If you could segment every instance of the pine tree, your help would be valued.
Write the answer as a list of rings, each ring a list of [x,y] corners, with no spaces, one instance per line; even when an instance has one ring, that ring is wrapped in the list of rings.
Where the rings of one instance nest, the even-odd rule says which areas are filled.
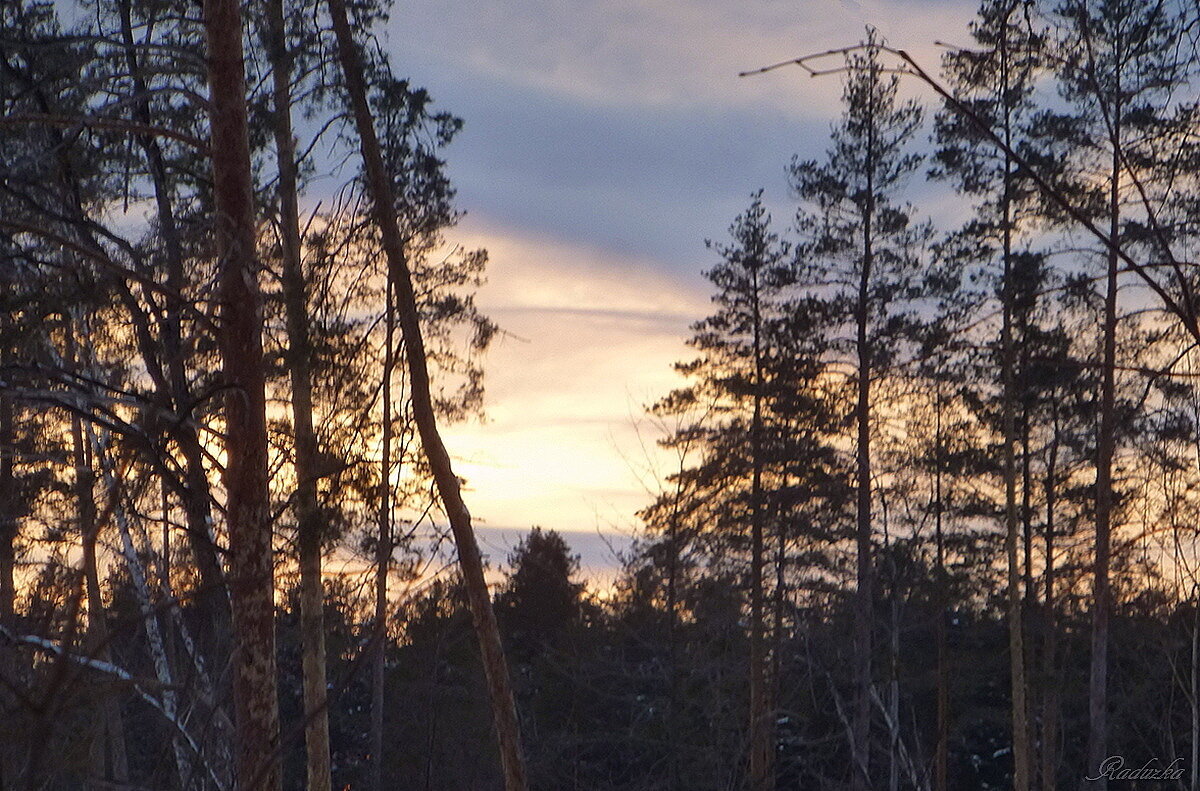
[[[1059,77],[1063,96],[1073,104],[1074,115],[1047,116],[1050,131],[1069,131],[1072,172],[1091,176],[1092,189],[1082,189],[1082,201],[1108,237],[1104,269],[1100,404],[1096,458],[1091,660],[1089,690],[1088,767],[1097,767],[1107,755],[1108,721],[1108,655],[1112,600],[1110,577],[1112,536],[1118,524],[1114,490],[1114,459],[1117,443],[1117,346],[1122,258],[1142,245],[1153,256],[1170,255],[1171,232],[1158,222],[1154,200],[1172,187],[1173,163],[1192,121],[1189,107],[1177,112],[1173,92],[1187,83],[1195,67],[1181,49],[1185,28],[1184,15],[1174,3],[1143,4],[1124,0],[1069,0],[1055,9],[1063,28]]]
[[[233,677],[236,735],[236,779],[239,789],[280,789],[281,783],[278,752],[279,728],[274,631],[274,569],[271,520],[269,511],[265,373],[262,339],[263,322],[254,236],[255,214],[247,116],[240,5],[224,0],[207,0],[204,7],[211,105],[211,149],[214,187],[214,225],[219,255],[223,370],[229,391],[225,405],[227,517],[230,547],[230,581],[236,661]]]
[[[424,452],[455,538],[460,563],[483,656],[507,791],[524,791],[527,784],[517,715],[508,670],[483,572],[482,563],[471,524],[471,517],[461,496],[461,484],[454,471],[438,430],[414,285],[405,246],[394,211],[396,204],[394,188],[389,179],[363,79],[361,60],[343,0],[330,0],[329,6],[338,44],[338,51],[350,105],[354,115],[375,222],[386,254],[389,279],[396,292],[399,323],[405,338],[405,354],[411,383],[414,417]]]
[[[763,788],[775,784],[775,689],[788,592],[786,581],[794,543],[804,542],[807,566],[815,564],[830,541],[821,531],[832,531],[828,510],[839,476],[837,455],[828,442],[834,414],[821,380],[824,370],[824,332],[819,305],[791,291],[795,281],[792,248],[774,232],[760,192],[755,194],[750,207],[731,224],[729,243],[709,243],[722,260],[705,274],[715,286],[716,312],[693,326],[697,357],[676,367],[692,381],[653,406],[658,419],[679,421],[662,443],[681,453],[671,490],[641,514],[649,526],[664,536],[667,568],[666,590],[669,624],[676,624],[683,598],[681,561],[685,546],[703,547],[714,573],[732,573],[742,577],[749,605],[749,784]]]
[[[864,789],[871,787],[870,753],[873,609],[876,572],[872,558],[875,527],[872,490],[877,473],[872,452],[875,412],[872,386],[883,372],[900,363],[920,322],[912,308],[925,292],[920,272],[920,254],[929,230],[911,220],[911,208],[896,201],[907,179],[917,168],[921,158],[909,151],[922,122],[922,112],[914,102],[898,100],[898,79],[885,73],[874,32],[870,30],[864,48],[848,56],[843,118],[834,129],[827,162],[795,161],[791,167],[793,187],[805,206],[798,214],[799,229],[805,240],[797,252],[802,282],[826,304],[832,327],[850,328],[833,343],[833,352],[852,369],[856,496],[856,582],[853,651],[854,700],[851,716],[851,788]]]
[[[1008,153],[998,152],[981,135],[976,125],[980,120],[998,133],[1008,150],[1019,150],[1032,157],[1026,131],[1032,108],[1031,95],[1040,71],[1042,37],[1030,27],[1026,7],[1008,0],[984,3],[971,30],[981,49],[954,51],[946,57],[945,68],[957,98],[975,115],[971,120],[952,107],[938,115],[937,135],[939,144],[934,174],[954,179],[961,192],[978,197],[977,218],[963,231],[989,257],[998,258],[1000,311],[1001,449],[1004,497],[1003,518],[1007,561],[1010,677],[1012,696],[1013,788],[1029,789],[1032,771],[1023,601],[1019,550],[1020,514],[1018,507],[1017,428],[1017,356],[1014,319],[1020,251],[1016,249],[1028,225],[1029,185]]]

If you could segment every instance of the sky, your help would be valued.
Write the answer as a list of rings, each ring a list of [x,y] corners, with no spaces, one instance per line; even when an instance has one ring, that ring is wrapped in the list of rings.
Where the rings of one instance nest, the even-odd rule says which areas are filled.
[[[448,428],[446,441],[463,476],[484,551],[499,563],[523,531],[535,525],[562,531],[590,576],[607,576],[638,527],[636,513],[656,492],[654,433],[644,408],[681,382],[671,364],[688,357],[689,324],[709,313],[709,290],[701,273],[716,261],[704,239],[720,240],[759,187],[781,228],[793,217],[785,171],[793,157],[818,158],[826,149],[830,125],[839,113],[839,77],[809,78],[796,67],[743,79],[737,72],[860,41],[868,24],[931,68],[939,61],[938,41],[962,44],[976,3],[957,0],[658,0],[472,0],[408,0],[397,5],[379,40],[402,74],[431,92],[437,105],[464,118],[465,129],[445,153],[465,218],[450,237],[453,242],[490,250],[489,281],[478,294],[479,306],[506,331],[486,357],[487,402],[485,419]]]

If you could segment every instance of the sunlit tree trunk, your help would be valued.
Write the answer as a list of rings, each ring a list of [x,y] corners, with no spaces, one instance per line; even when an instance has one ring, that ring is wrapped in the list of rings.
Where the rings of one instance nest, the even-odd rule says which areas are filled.
[[[317,441],[313,418],[312,349],[305,274],[302,267],[301,234],[299,216],[299,189],[291,115],[291,59],[288,48],[283,0],[267,0],[268,50],[272,71],[275,152],[279,182],[279,217],[284,298],[289,348],[287,358],[292,393],[291,406],[293,425],[296,485],[294,505],[296,517],[300,580],[301,630],[306,769],[307,791],[329,791],[331,783],[326,656],[323,612],[322,551],[324,528],[317,498]]]
[[[237,787],[243,791],[270,791],[280,789],[279,730],[274,627],[274,584],[271,523],[268,499],[267,443],[261,299],[258,288],[251,165],[249,149],[240,6],[235,0],[204,0],[210,95],[210,137],[215,209],[214,225],[220,264],[219,282],[221,346],[225,392],[227,525],[230,545],[229,585],[233,607],[235,655],[233,678],[236,738],[235,768]]]
[[[407,258],[395,215],[395,202],[374,126],[363,77],[361,58],[352,34],[344,0],[328,0],[338,44],[339,55],[356,124],[374,212],[396,293],[396,307],[409,371],[413,413],[421,443],[455,539],[459,561],[480,646],[507,791],[524,791],[527,785],[517,713],[501,640],[469,514],[461,493],[461,487],[437,427],[418,309]]]

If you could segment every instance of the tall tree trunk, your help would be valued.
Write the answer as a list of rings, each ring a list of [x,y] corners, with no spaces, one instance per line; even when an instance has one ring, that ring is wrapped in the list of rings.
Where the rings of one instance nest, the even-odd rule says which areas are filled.
[[[15,626],[15,575],[18,526],[18,494],[15,470],[15,445],[14,408],[7,384],[0,384],[0,628],[12,631]],[[20,765],[15,747],[10,750],[0,750],[0,789],[16,788]],[[19,684],[19,659],[15,646],[0,644],[0,675]],[[8,689],[0,688],[0,714],[7,712],[15,703]],[[8,363],[7,351],[0,351],[0,363]]]
[[[854,656],[856,696],[853,724],[853,759],[851,787],[853,791],[865,791],[870,787],[871,671],[874,572],[872,556],[872,481],[870,433],[872,360],[873,352],[869,336],[869,304],[873,262],[874,156],[874,128],[868,130],[867,179],[868,206],[863,219],[863,251],[855,314],[856,326],[857,390],[854,417],[857,432],[856,469],[857,478],[856,513],[857,584],[854,623]]]
[[[268,485],[265,380],[262,338],[262,311],[255,254],[255,221],[248,135],[240,4],[234,0],[204,0],[210,95],[210,118],[217,250],[220,258],[221,347],[225,385],[229,388],[225,400],[227,522],[230,547],[230,580],[235,648],[234,684],[237,788],[247,791],[277,791],[281,786],[274,622],[274,575]]]
[[[1190,691],[1191,717],[1191,766],[1195,767],[1200,759],[1200,586],[1194,585],[1192,593],[1193,609],[1191,644],[1191,687]],[[1190,785],[1191,791],[1200,790],[1200,773],[1193,770]]]
[[[1008,564],[1007,583],[1008,619],[1012,708],[1013,774],[1014,791],[1026,791],[1029,786],[1027,720],[1027,683],[1025,670],[1022,608],[1022,569],[1019,551],[1020,530],[1016,497],[1015,428],[1013,392],[1010,265],[1008,246],[1006,238],[1004,299],[1002,340],[1003,354],[1003,413],[1004,437],[1003,458],[1005,502],[1006,551]]]
[[[900,612],[899,603],[895,589],[895,570],[893,566],[893,576],[890,607],[890,628],[888,698],[889,784],[889,791],[898,791],[900,779],[900,733],[899,710],[900,706],[899,671],[901,643],[900,638]]]
[[[668,657],[668,681],[667,746],[669,753],[668,775],[669,779],[668,791],[679,791],[680,785],[679,728],[679,697],[678,602],[678,578],[680,555],[680,513],[682,502],[686,454],[681,454],[678,475],[668,530],[668,558],[666,603]]]
[[[274,136],[279,184],[279,215],[285,309],[289,346],[287,360],[291,382],[296,484],[295,507],[300,577],[301,636],[306,768],[307,791],[330,791],[331,781],[326,655],[323,614],[322,549],[324,527],[318,503],[316,458],[318,447],[313,418],[312,354],[306,280],[302,267],[298,177],[291,119],[291,57],[288,47],[283,0],[267,0],[267,49],[271,63],[273,84]]]
[[[1039,741],[1035,735],[1035,726],[1030,720],[1035,701],[1039,699],[1041,677],[1035,670],[1036,656],[1036,644],[1033,638],[1040,624],[1033,568],[1034,540],[1032,494],[1034,484],[1031,465],[1030,435],[1031,429],[1028,405],[1021,403],[1020,436],[1021,458],[1020,462],[1021,492],[1020,517],[1022,535],[1023,575],[1022,619],[1024,655],[1022,659],[1026,680],[1027,732],[1026,742],[1029,783],[1032,789],[1037,786]],[[1022,338],[1021,363],[1014,373],[1021,379],[1018,388],[1022,394],[1020,400],[1024,402],[1024,375],[1028,369],[1026,328],[1022,326]]]
[[[1012,256],[1012,161],[1005,156],[1001,201],[1003,273],[1002,294],[1002,380],[1003,464],[1007,568],[1007,587],[1013,768],[1013,791],[1028,791],[1030,785],[1027,690],[1021,584],[1023,576],[1019,550],[1020,534],[1016,493],[1017,477],[1015,447],[1017,441],[1015,407],[1016,394],[1013,325],[1014,300]],[[1001,71],[1001,85],[1007,89],[1009,82],[1007,38],[1007,32],[1000,39]],[[1007,148],[1011,148],[1011,109],[1008,105],[1006,89],[1003,124],[1004,141]]]
[[[15,472],[15,451],[14,410],[12,400],[4,386],[0,386],[0,625],[11,626],[14,613],[15,597],[15,577],[18,500]]]
[[[770,749],[769,764],[771,787],[775,787],[775,776],[776,746],[778,742],[778,720],[780,693],[782,682],[785,629],[785,605],[787,601],[787,546],[789,538],[789,520],[781,507],[776,509],[777,522],[775,556],[775,576],[773,592],[772,645],[770,660],[770,674],[768,690],[768,707],[769,715],[766,738]],[[789,478],[785,471],[781,481],[781,490],[786,492],[789,487]]]
[[[942,402],[939,382],[936,395],[935,412],[935,501],[934,505],[936,557],[936,607],[937,611],[935,633],[937,670],[936,675],[936,696],[937,716],[934,770],[934,791],[948,791],[949,685],[949,658],[947,642],[948,595],[943,526],[944,503],[943,482],[943,451]]]
[[[382,433],[379,523],[375,576],[374,648],[372,654],[372,694],[370,744],[372,763],[372,790],[382,791],[383,739],[385,696],[385,670],[387,626],[387,585],[392,554],[392,463],[391,458],[393,429],[392,382],[395,359],[395,325],[394,282],[389,268],[385,293],[385,335],[384,366],[382,380]]]
[[[364,83],[359,51],[352,35],[344,0],[329,0],[329,7],[338,42],[339,54],[359,137],[375,217],[396,291],[397,309],[410,376],[413,413],[420,439],[453,533],[475,627],[480,644],[507,791],[524,791],[527,784],[516,706],[498,628],[468,510],[462,497],[460,482],[453,470],[450,458],[438,432],[418,309],[404,245],[395,216],[395,200],[378,141]]]
[[[750,570],[751,608],[749,695],[749,717],[750,791],[770,791],[769,777],[770,749],[767,743],[767,700],[764,634],[764,512],[762,478],[763,471],[762,428],[762,387],[763,367],[758,263],[753,263],[751,272],[752,332],[754,377],[751,434],[751,566]]]
[[[1034,581],[1033,560],[1033,512],[1032,501],[1033,479],[1031,465],[1030,433],[1031,431],[1029,409],[1023,405],[1021,420],[1021,525],[1022,525],[1025,611],[1027,615],[1031,614],[1036,598],[1036,589]],[[1028,367],[1023,359],[1020,370],[1023,376]],[[1026,349],[1022,349],[1022,357],[1026,356]]]
[[[1120,222],[1119,197],[1120,184],[1119,113],[1114,121],[1112,163],[1110,177],[1109,211],[1111,244],[1108,251],[1103,326],[1102,375],[1095,497],[1095,541],[1091,649],[1089,691],[1088,772],[1099,774],[1099,767],[1107,752],[1107,682],[1109,627],[1112,603],[1109,576],[1113,499],[1112,467],[1115,450],[1115,387],[1118,257]],[[1107,777],[1102,775],[1091,785],[1100,791],[1107,789]]]
[[[1047,463],[1045,487],[1046,511],[1045,534],[1045,600],[1042,624],[1044,632],[1043,658],[1043,706],[1041,752],[1041,791],[1055,791],[1057,777],[1059,712],[1057,668],[1057,628],[1055,590],[1055,530],[1057,495],[1057,462],[1059,446],[1059,430],[1057,404],[1052,402],[1053,433]]]

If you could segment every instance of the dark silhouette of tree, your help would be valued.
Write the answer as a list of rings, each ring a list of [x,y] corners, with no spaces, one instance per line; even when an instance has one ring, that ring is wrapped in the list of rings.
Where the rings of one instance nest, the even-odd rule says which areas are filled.
[[[1082,200],[1097,223],[1105,227],[1110,244],[1104,252],[1103,338],[1095,487],[1095,536],[1093,570],[1091,659],[1089,690],[1088,765],[1098,767],[1107,755],[1107,711],[1109,631],[1113,605],[1110,578],[1112,543],[1117,510],[1114,479],[1114,459],[1117,448],[1117,387],[1119,299],[1121,252],[1144,244],[1153,256],[1171,258],[1170,245],[1174,237],[1166,223],[1160,224],[1155,206],[1172,179],[1180,144],[1193,122],[1194,110],[1178,107],[1172,94],[1194,75],[1194,65],[1178,49],[1187,24],[1181,10],[1169,2],[1149,6],[1118,1],[1109,3],[1067,2],[1055,9],[1063,25],[1062,64],[1058,71],[1062,93],[1077,109],[1077,115],[1048,115],[1048,126],[1060,134],[1070,129],[1072,170],[1084,178],[1099,174],[1099,184],[1082,190]],[[1136,194],[1142,205],[1131,209],[1125,205]],[[1107,778],[1099,779],[1099,788],[1107,788]]]
[[[921,322],[912,307],[923,295],[919,254],[929,231],[910,220],[911,208],[896,201],[907,179],[917,169],[920,158],[910,151],[923,116],[915,103],[897,98],[898,80],[883,70],[874,32],[870,32],[864,50],[848,56],[843,99],[844,115],[834,130],[827,162],[795,161],[791,168],[793,187],[805,206],[797,218],[803,241],[796,254],[802,268],[800,278],[825,305],[832,325],[845,332],[830,347],[852,371],[856,504],[856,610],[852,656],[855,692],[849,732],[853,754],[850,787],[863,790],[871,786],[870,748],[874,602],[876,570],[872,557],[876,529],[872,491],[877,472],[872,451],[876,403],[871,389],[884,372],[902,360],[906,344]]]
[[[1032,773],[1023,598],[1020,553],[1021,520],[1018,502],[1017,343],[1014,334],[1019,268],[1037,267],[1037,255],[1016,249],[1032,218],[1022,209],[1029,204],[1031,185],[1023,179],[1011,156],[990,147],[971,122],[950,108],[939,115],[937,132],[939,143],[934,173],[953,179],[963,193],[981,198],[977,218],[962,232],[990,256],[998,257],[1001,325],[999,334],[1002,474],[1004,494],[1003,517],[1007,562],[1010,676],[1012,695],[1013,779],[1014,789],[1029,789]],[[981,49],[955,51],[946,56],[945,70],[957,95],[965,96],[973,113],[999,131],[1006,145],[1032,155],[1026,128],[1033,109],[1030,96],[1041,70],[1043,39],[1030,25],[1027,10],[1021,4],[1003,1],[983,4],[972,32]],[[1030,531],[1026,529],[1026,570],[1029,566]],[[944,785],[944,756],[939,770]],[[1028,480],[1021,491],[1029,492]],[[1026,579],[1027,594],[1032,584]]]

